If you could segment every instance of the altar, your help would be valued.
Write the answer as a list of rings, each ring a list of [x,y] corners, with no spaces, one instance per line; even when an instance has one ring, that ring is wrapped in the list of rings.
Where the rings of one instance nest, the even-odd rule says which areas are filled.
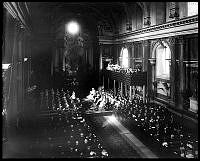
[[[145,91],[147,83],[147,72],[140,71],[131,73],[120,72],[116,71],[106,70],[102,70],[103,83],[103,87],[106,83],[108,87],[108,89],[110,89],[109,85],[111,80],[112,82],[113,80],[113,90],[115,95],[116,93],[116,83],[118,82],[120,85],[120,91],[121,95],[125,94],[126,96],[128,92],[127,86],[129,86],[129,96],[131,100],[132,96],[133,95],[135,94],[135,90],[134,86],[141,86],[143,89],[143,96],[142,96],[145,101]],[[122,91],[123,86],[125,86],[125,93],[123,93],[123,89]]]

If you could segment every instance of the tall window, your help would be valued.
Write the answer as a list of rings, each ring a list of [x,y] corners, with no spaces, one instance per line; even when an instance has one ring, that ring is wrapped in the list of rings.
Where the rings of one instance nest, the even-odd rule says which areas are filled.
[[[166,79],[169,80],[170,78],[170,60],[171,56],[169,47],[168,46],[160,45],[159,45],[156,50],[156,78]]]
[[[198,15],[198,2],[188,2],[188,16]]]
[[[122,58],[121,65],[123,68],[128,68],[128,49],[126,48],[122,48],[121,55],[121,60]]]

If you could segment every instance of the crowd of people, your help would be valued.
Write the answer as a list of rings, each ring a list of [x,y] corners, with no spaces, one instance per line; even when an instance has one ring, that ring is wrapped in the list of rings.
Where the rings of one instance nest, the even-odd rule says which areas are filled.
[[[89,95],[83,101],[87,101],[90,106],[89,110],[94,112],[97,111],[109,111],[111,110],[114,114],[116,118],[124,124],[128,122],[134,123],[137,127],[141,129],[148,137],[150,136],[159,145],[160,149],[173,154],[174,156],[186,158],[198,158],[198,138],[193,131],[185,127],[181,121],[180,122],[181,118],[167,109],[165,106],[153,103],[143,102],[141,95],[135,95],[130,101],[130,97],[121,96],[119,92],[115,95],[112,91],[105,91],[104,88],[100,88],[96,91],[93,87]]]
[[[104,145],[101,142],[90,125],[86,121],[80,99],[76,97],[76,94],[73,90],[71,94],[69,90],[65,91],[63,89],[59,90],[55,90],[55,92],[53,88],[50,90],[47,89],[41,92],[40,111],[46,111],[49,117],[46,117],[45,126],[42,126],[42,132],[45,137],[49,140],[50,148],[49,150],[41,151],[40,154],[41,157],[49,156],[56,157],[61,157],[63,156],[73,158],[73,157],[77,158],[81,157],[88,158],[105,158],[109,157],[108,151]],[[61,137],[65,137],[65,142],[58,146],[54,144],[52,140],[57,137]],[[55,116],[50,114],[54,112],[58,113]],[[38,121],[38,124],[42,125],[42,121]],[[43,141],[38,140],[38,144]],[[50,151],[54,151],[53,153],[49,154]],[[48,133],[49,130],[54,132]],[[44,125],[44,118],[43,123]],[[42,137],[37,137],[40,138]]]

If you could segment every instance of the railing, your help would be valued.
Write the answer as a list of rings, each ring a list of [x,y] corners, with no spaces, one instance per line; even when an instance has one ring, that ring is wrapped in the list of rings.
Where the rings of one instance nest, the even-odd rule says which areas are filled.
[[[128,85],[133,85],[131,86],[137,85],[139,86],[146,85],[147,81],[147,72],[138,72],[130,74],[118,72],[111,71],[107,70],[103,70],[103,74],[106,78],[110,78],[110,79],[125,83]]]

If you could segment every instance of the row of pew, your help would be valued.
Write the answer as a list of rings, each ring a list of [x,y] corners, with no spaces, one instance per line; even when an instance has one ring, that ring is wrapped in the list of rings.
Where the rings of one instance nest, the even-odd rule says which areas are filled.
[[[100,91],[96,91],[92,89],[86,99],[94,103],[98,102],[97,98],[104,102],[104,107],[103,107],[105,111],[112,110],[118,120],[124,125],[132,123],[133,124],[146,134],[147,137],[151,137],[154,142],[158,145],[160,149],[166,153],[172,153],[174,157],[189,158],[198,158],[198,135],[196,131],[193,131],[185,127],[183,122],[181,120],[182,118],[168,110],[165,106],[156,104],[157,103],[151,103],[143,102],[143,99],[139,95],[135,95],[131,101],[129,97],[121,96],[119,91],[116,95],[111,91],[104,91],[104,89]]]
[[[41,94],[40,107],[40,114],[38,118],[38,123],[42,129],[41,133],[38,137],[38,142],[42,143],[44,137],[48,143],[49,149],[42,149],[40,156],[44,157],[48,156],[54,157],[85,158],[105,158],[110,157],[108,151],[103,144],[99,139],[95,133],[95,131],[87,122],[82,108],[80,99],[76,97],[75,92],[70,93],[69,91],[64,91],[63,89],[59,90],[50,89],[50,90],[46,89],[39,94]]]

